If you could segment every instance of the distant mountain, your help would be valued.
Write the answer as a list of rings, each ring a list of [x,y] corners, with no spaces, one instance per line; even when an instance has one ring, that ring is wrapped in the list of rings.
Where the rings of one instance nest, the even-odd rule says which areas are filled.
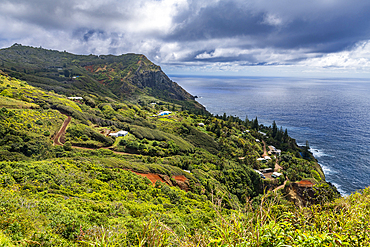
[[[118,56],[110,55],[77,55],[66,52],[63,52],[14,44],[14,45],[8,48],[0,50],[0,69],[12,76],[26,81],[32,85],[37,86],[50,91],[50,90],[70,96],[88,93],[114,99],[121,99],[139,102],[144,99],[151,100],[145,96],[153,97],[177,104],[182,105],[184,109],[200,111],[205,111],[204,107],[195,101],[193,96],[191,95],[175,82],[169,79],[167,75],[162,71],[160,67],[154,64],[143,55],[135,54],[126,54]]]

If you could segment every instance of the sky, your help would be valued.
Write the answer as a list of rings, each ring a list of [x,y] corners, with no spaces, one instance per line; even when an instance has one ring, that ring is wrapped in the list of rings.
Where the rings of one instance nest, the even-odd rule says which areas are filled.
[[[136,53],[145,55],[153,62],[161,66],[166,74],[179,75],[289,76],[314,77],[357,77],[370,78],[370,0],[312,0],[308,1],[288,0],[109,0],[64,0],[60,1],[40,0],[0,0],[0,48],[6,48],[15,43],[19,44],[80,54],[113,54]]]

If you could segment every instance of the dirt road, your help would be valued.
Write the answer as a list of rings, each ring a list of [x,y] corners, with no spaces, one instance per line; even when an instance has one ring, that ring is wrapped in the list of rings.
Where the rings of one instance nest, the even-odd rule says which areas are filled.
[[[285,183],[289,180],[285,180],[283,184],[275,188],[273,191],[276,192],[276,191],[281,189],[285,187],[284,186],[287,184]]]
[[[266,145],[265,141],[262,140],[263,144],[263,152],[264,152],[262,156],[263,157],[268,156],[268,154],[266,150]]]
[[[71,121],[71,117],[69,116],[67,116],[67,118],[63,123],[60,129],[54,138],[53,145],[63,145],[63,144],[60,140],[61,136],[65,135],[66,129],[68,125]]]

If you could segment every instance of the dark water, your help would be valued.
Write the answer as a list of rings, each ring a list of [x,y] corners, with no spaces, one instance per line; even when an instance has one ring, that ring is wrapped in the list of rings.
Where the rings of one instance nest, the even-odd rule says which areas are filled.
[[[198,95],[198,102],[205,106],[210,113],[222,115],[225,111],[228,115],[238,116],[244,120],[247,114],[249,119],[258,117],[259,123],[269,126],[275,120],[279,127],[287,128],[289,135],[296,139],[298,144],[304,145],[307,139],[312,151],[323,168],[327,180],[335,184],[342,195],[347,195],[357,190],[370,186],[370,80],[352,79],[297,79],[287,78],[241,77],[188,77],[172,76],[171,78],[193,95]]]

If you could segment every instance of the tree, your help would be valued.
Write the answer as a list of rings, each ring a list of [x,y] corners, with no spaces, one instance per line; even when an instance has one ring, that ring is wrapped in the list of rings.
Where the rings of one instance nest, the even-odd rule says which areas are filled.
[[[65,69],[64,71],[64,75],[65,77],[69,77],[70,75],[70,74],[69,70]]]
[[[281,142],[283,137],[283,131],[282,127],[280,127],[280,131],[279,129],[276,134],[276,138],[275,139],[279,142]]]
[[[68,141],[64,143],[63,147],[65,151],[71,151],[72,150],[72,146],[71,142]]]
[[[286,128],[284,134],[283,138],[283,142],[288,143],[289,139],[288,132]]]
[[[244,122],[244,126],[248,128],[249,122],[248,115],[246,115],[245,118]]]
[[[222,118],[225,122],[227,119],[226,113],[224,113]]]
[[[309,148],[310,150],[309,143],[306,139],[306,144],[304,148],[303,146],[303,156],[302,154],[303,158],[308,159],[310,157]]]
[[[258,121],[257,116],[253,122],[252,128],[258,130],[259,128],[259,126]]]
[[[275,138],[277,134],[278,129],[276,123],[274,119],[272,126],[272,137]]]

